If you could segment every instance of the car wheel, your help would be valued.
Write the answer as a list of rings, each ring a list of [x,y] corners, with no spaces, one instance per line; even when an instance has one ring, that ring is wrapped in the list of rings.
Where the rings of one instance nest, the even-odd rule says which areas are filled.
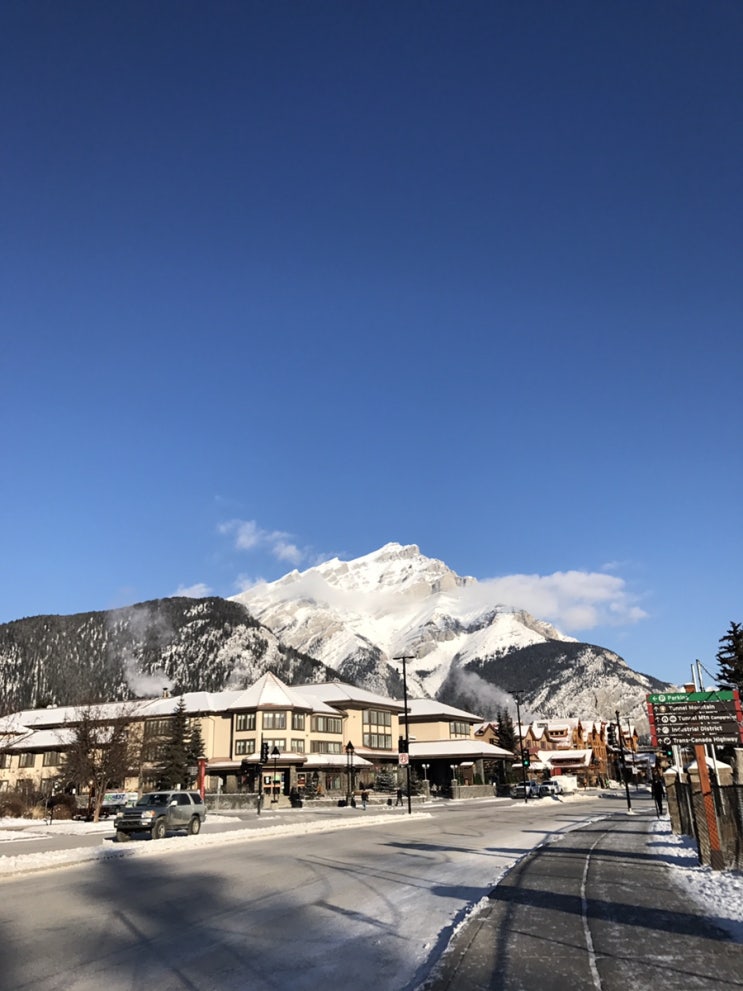
[[[164,818],[159,818],[152,828],[152,838],[156,840],[164,838],[166,833],[166,824]]]
[[[116,834],[116,838],[117,842],[126,842],[130,840],[130,834],[121,830],[117,830]]]
[[[201,824],[199,817],[195,816],[190,820],[188,830],[189,834],[194,835],[198,834],[200,832]]]

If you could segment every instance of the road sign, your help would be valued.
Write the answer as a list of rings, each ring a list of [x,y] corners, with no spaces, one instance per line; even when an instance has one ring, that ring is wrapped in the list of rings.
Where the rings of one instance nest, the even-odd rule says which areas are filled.
[[[712,692],[676,693],[658,693],[648,696],[648,712],[652,741],[655,746],[688,745],[711,743],[717,744],[738,743],[743,741],[743,715],[738,691],[721,690]]]
[[[727,702],[735,701],[739,693],[737,690],[714,690],[716,691],[685,693],[687,692],[647,694],[646,701],[653,704],[661,703],[670,704],[689,702],[726,701]]]
[[[398,753],[398,762],[399,766],[409,766],[409,753]]]

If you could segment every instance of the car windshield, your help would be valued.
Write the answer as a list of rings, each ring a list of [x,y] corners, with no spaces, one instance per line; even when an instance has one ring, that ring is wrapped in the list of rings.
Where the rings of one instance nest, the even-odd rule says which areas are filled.
[[[141,797],[136,804],[140,806],[150,807],[155,806],[164,806],[168,804],[169,797],[167,793],[153,793]]]

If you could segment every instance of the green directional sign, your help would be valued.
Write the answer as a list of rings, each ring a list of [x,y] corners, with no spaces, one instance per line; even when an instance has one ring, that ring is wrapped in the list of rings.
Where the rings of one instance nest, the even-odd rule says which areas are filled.
[[[720,701],[731,702],[735,700],[735,693],[731,690],[717,690],[708,692],[696,692],[688,693],[684,692],[647,694],[647,702],[654,704],[669,704],[695,702],[709,702]]]
[[[654,745],[718,743],[738,743],[743,741],[743,716],[738,691],[718,690],[709,692],[677,692],[657,693],[647,696],[651,738]]]

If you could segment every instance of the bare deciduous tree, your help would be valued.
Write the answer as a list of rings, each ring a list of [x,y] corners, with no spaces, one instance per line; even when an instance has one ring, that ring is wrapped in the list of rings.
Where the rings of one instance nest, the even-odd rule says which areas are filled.
[[[70,726],[73,736],[67,750],[63,772],[67,780],[88,788],[92,799],[93,820],[98,822],[105,792],[109,788],[122,786],[126,777],[138,765],[140,745],[138,736],[133,730],[135,725],[132,710],[122,710],[119,715],[112,718],[97,706],[86,706],[78,710]]]

